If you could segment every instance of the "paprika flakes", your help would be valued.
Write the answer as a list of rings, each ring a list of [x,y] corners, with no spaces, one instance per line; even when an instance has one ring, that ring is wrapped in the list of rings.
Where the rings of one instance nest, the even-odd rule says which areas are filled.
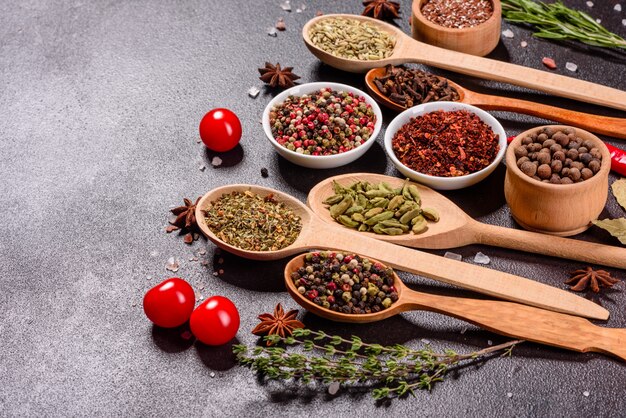
[[[415,171],[428,175],[442,177],[454,177],[466,175],[482,170],[493,162],[499,150],[499,136],[475,114],[466,110],[448,111],[439,110],[413,118],[396,132],[392,140],[392,147],[395,154],[402,164]]]

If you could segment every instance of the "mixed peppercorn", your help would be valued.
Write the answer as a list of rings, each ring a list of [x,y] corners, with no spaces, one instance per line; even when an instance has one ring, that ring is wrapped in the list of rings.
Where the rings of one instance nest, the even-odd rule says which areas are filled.
[[[352,150],[366,142],[373,135],[376,118],[371,105],[365,102],[365,98],[349,92],[335,91],[329,88],[324,88],[319,91],[301,96],[289,96],[284,102],[273,107],[269,115],[272,134],[278,143],[289,150],[308,155],[320,156],[337,154]]]
[[[379,312],[390,307],[398,298],[397,290],[394,286],[394,277],[393,270],[385,267],[381,264],[353,254],[349,255],[335,252],[325,251],[309,253],[305,256],[304,265],[297,270],[291,273],[291,277],[299,292],[314,303],[327,309],[346,314],[362,314]]]

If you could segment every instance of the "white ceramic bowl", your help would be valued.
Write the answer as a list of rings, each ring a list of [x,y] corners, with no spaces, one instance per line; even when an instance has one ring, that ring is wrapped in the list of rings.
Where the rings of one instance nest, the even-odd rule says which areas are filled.
[[[318,169],[333,168],[345,165],[354,161],[363,155],[373,144],[381,129],[382,123],[382,114],[380,108],[373,98],[364,92],[360,90],[350,86],[342,84],[329,82],[315,82],[295,86],[286,90],[278,95],[268,103],[263,113],[262,121],[264,130],[267,137],[278,153],[286,159],[293,163],[304,167]],[[371,105],[376,118],[374,131],[368,140],[361,145],[349,151],[339,154],[324,156],[317,156],[301,154],[290,150],[284,147],[277,142],[272,134],[269,119],[269,113],[273,107],[285,101],[286,98],[291,95],[299,96],[317,91],[323,88],[330,88],[336,91],[346,91],[364,97],[367,104]]]
[[[435,189],[442,190],[454,190],[464,188],[475,184],[481,181],[494,171],[503,158],[507,147],[507,137],[502,125],[492,116],[486,112],[474,106],[455,102],[433,102],[415,106],[404,111],[394,118],[387,128],[384,140],[385,149],[394,164],[401,173],[411,179]],[[438,110],[449,111],[466,110],[475,114],[485,123],[492,128],[493,132],[499,136],[499,151],[492,163],[480,171],[462,176],[454,177],[443,177],[427,175],[413,170],[402,164],[396,156],[392,147],[392,140],[397,131],[412,118]]]

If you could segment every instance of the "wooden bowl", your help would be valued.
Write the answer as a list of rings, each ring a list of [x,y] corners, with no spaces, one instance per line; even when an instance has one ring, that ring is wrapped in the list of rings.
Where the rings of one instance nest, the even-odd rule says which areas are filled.
[[[452,50],[479,56],[484,56],[491,52],[497,45],[500,39],[501,21],[501,7],[500,0],[491,0],[493,5],[493,14],[488,20],[474,27],[458,29],[444,27],[430,21],[422,14],[421,10],[423,5],[428,0],[414,0],[412,6],[412,36],[416,39],[433,45]]]
[[[580,139],[593,141],[602,153],[602,161],[600,170],[591,178],[582,182],[571,184],[554,184],[541,182],[527,176],[517,167],[514,148],[520,145],[523,138],[547,126],[542,126],[528,130],[520,134],[510,143],[506,153],[505,197],[514,219],[525,229],[559,236],[569,236],[585,231],[604,209],[608,194],[608,176],[610,169],[610,154],[608,149],[598,137],[582,129],[561,125],[546,125],[554,129],[573,128]]]

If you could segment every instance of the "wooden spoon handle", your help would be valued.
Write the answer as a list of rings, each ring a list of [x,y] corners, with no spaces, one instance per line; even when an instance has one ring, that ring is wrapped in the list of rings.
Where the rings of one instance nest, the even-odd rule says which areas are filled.
[[[592,302],[568,292],[518,276],[450,259],[365,237],[357,233],[331,226],[317,219],[312,225],[311,232],[302,238],[306,248],[333,249],[352,252],[379,260],[391,267],[502,299],[509,300],[551,310],[597,319],[607,319],[609,314],[607,310]]]
[[[455,317],[502,335],[581,352],[598,352],[608,354],[626,360],[626,329],[608,328],[599,327],[585,319],[508,302],[441,296],[417,292],[404,288],[401,297],[404,304],[402,310],[418,309],[431,311]]]
[[[626,111],[626,92],[606,86],[522,66],[462,53],[437,47],[419,42],[407,36],[392,57],[398,62],[416,62],[464,74],[508,83],[545,92],[559,96],[618,109]]]
[[[626,269],[626,248],[599,244],[549,235],[479,223],[474,226],[477,241],[482,244],[518,250],[568,259],[581,261],[587,263]]]
[[[618,118],[602,116],[569,110],[553,106],[517,99],[466,91],[466,98],[464,102],[471,104],[486,110],[498,110],[521,113],[568,124],[593,132],[618,138],[626,139],[626,118]]]

